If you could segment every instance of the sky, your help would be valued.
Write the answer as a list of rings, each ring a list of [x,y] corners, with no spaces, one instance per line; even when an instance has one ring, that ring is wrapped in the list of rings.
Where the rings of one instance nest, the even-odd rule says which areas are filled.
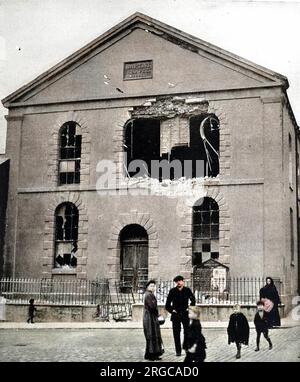
[[[240,56],[288,77],[290,85],[288,93],[291,104],[298,123],[300,123],[300,45],[298,41],[300,17],[300,1],[279,1],[205,0],[0,0],[0,100],[39,75],[116,24],[137,11],[141,12]],[[0,105],[0,153],[5,152],[6,121],[4,117],[8,110]]]

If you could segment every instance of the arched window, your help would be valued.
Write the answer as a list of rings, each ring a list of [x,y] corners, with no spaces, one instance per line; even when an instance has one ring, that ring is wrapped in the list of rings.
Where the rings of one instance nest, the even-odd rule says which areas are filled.
[[[193,207],[193,265],[199,265],[211,258],[218,259],[219,255],[219,208],[217,202],[211,198],[207,197],[199,200]]]
[[[128,286],[132,287],[134,291],[136,291],[143,288],[147,282],[148,278],[148,235],[146,231],[142,226],[136,224],[132,224],[123,228],[120,234],[121,252],[121,259],[120,263],[121,267],[121,282]]]
[[[76,258],[78,235],[78,229],[79,215],[77,207],[73,203],[67,202],[58,206],[55,213],[55,253],[54,266],[57,268],[65,267],[66,268],[75,268],[77,265],[77,256]]]
[[[80,183],[80,172],[81,150],[81,135],[78,135],[78,126],[76,122],[70,121],[64,124],[61,128],[60,132],[60,136],[59,161],[59,185]]]

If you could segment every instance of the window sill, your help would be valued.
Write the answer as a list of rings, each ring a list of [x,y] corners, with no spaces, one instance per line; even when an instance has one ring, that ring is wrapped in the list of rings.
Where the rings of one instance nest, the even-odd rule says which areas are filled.
[[[51,272],[53,273],[51,274],[69,274],[67,275],[73,274],[77,274],[76,269],[72,269],[60,268],[53,268]]]

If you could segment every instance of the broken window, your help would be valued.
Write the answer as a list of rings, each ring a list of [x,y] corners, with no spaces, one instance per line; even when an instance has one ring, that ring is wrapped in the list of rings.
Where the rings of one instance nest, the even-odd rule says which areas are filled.
[[[55,215],[55,267],[58,268],[64,267],[65,268],[74,268],[77,266],[78,232],[78,227],[79,215],[77,207],[72,203],[67,202],[60,205],[57,209]]]
[[[140,118],[130,120],[125,127],[125,133],[124,146],[126,154],[126,168],[128,176],[147,176],[161,180],[164,179],[178,179],[182,177],[191,178],[208,176],[213,177],[217,176],[219,172],[219,119],[213,114],[202,113],[189,119],[186,117],[175,117],[168,119]]]
[[[147,176],[151,177],[151,160],[160,160],[160,121],[156,119],[136,119],[128,122],[125,128],[125,144],[124,146],[127,157],[127,162],[126,166],[128,174],[131,177],[136,175],[141,176]],[[139,166],[137,162],[133,162],[137,160],[141,161]]]
[[[59,175],[59,185],[80,183],[80,171],[81,149],[81,135],[77,135],[76,131],[78,126],[75,122],[71,121],[64,124],[61,129],[60,134],[60,144]]]
[[[219,119],[214,115],[208,115],[202,114],[198,116],[194,116],[190,118],[190,149],[189,156],[193,163],[192,177],[198,177],[196,164],[198,160],[203,161],[203,176],[216,177],[219,173]]]
[[[192,261],[193,265],[199,265],[211,258],[217,260],[219,257],[219,208],[217,202],[211,198],[205,197],[198,202],[193,208],[193,255]]]

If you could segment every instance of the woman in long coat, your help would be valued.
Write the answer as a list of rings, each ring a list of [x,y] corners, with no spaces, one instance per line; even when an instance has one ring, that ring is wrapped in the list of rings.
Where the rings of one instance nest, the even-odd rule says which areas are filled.
[[[146,340],[146,344],[145,359],[150,360],[158,360],[163,353],[164,352],[162,342],[160,327],[158,319],[159,313],[158,314],[157,301],[154,293],[156,286],[155,281],[151,280],[146,284],[146,291],[144,297],[144,308],[143,323],[144,333]]]
[[[267,276],[266,281],[266,285],[262,288],[260,290],[260,298],[264,303],[265,307],[269,307],[270,308],[266,310],[270,328],[271,327],[276,326],[280,326],[281,324],[279,312],[278,307],[279,304],[281,304],[280,298],[276,287],[272,278]],[[272,305],[269,304],[269,301],[271,301]]]

